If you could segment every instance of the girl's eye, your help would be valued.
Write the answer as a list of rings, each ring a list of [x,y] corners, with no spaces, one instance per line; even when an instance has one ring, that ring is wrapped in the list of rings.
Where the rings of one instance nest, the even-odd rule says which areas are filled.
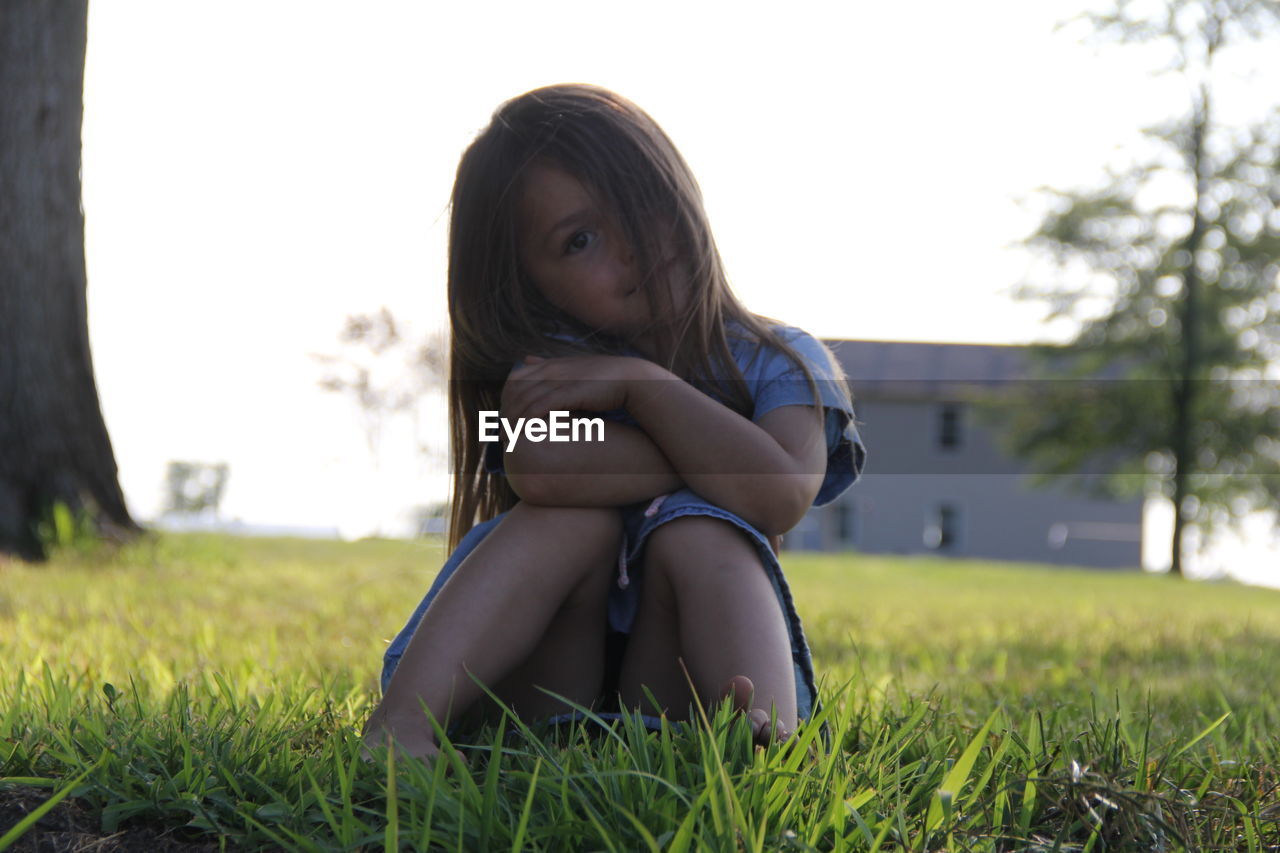
[[[565,245],[565,254],[574,254],[585,249],[594,242],[595,238],[594,232],[588,231],[581,231],[574,234]]]

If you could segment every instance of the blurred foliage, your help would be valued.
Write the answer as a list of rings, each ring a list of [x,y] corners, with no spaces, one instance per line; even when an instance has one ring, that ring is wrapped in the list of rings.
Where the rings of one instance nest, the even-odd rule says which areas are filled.
[[[1265,378],[1280,349],[1280,109],[1267,104],[1253,126],[1226,126],[1214,114],[1215,57],[1247,42],[1276,39],[1280,3],[1251,0],[1178,0],[1142,5],[1120,0],[1109,12],[1083,14],[1097,43],[1162,46],[1168,62],[1155,72],[1185,84],[1189,103],[1186,113],[1144,130],[1142,151],[1125,168],[1109,168],[1100,186],[1078,190],[1042,190],[1047,212],[1025,245],[1049,262],[1050,274],[1017,287],[1016,296],[1046,302],[1049,319],[1068,317],[1081,321],[1077,337],[1067,347],[1032,346],[1033,377],[1018,404],[999,407],[1011,451],[1032,461],[1042,483],[1066,474],[1097,473],[1075,481],[1096,495],[1131,496],[1145,488],[1175,499],[1175,474],[1182,463],[1182,521],[1199,529],[1206,543],[1217,526],[1237,523],[1254,510],[1280,508],[1280,397],[1275,380]],[[1175,532],[1174,566],[1180,565],[1180,538]]]
[[[37,537],[45,554],[55,555],[69,551],[82,555],[95,552],[99,544],[98,528],[92,513],[82,507],[74,509],[61,501],[54,501],[36,526]]]
[[[212,464],[196,462],[169,461],[166,475],[166,513],[197,514],[211,509],[216,516],[229,476],[229,466],[225,463]]]
[[[347,316],[339,338],[342,354],[312,354],[312,358],[327,369],[319,384],[326,391],[350,396],[359,408],[370,452],[376,455],[382,430],[390,418],[406,415],[412,419],[420,453],[432,455],[419,427],[419,407],[424,398],[445,388],[448,377],[448,343],[446,334],[436,333],[415,342],[406,337],[394,315],[384,306],[374,313]]]

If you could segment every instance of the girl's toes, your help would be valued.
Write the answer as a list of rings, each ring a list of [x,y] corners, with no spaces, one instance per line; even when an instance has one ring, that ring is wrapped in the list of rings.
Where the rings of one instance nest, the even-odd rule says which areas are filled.
[[[762,709],[752,709],[747,715],[751,723],[754,743],[760,746],[767,746],[773,743],[784,743],[790,738],[791,734],[781,721],[775,721],[774,725],[770,728],[770,714]]]
[[[729,680],[722,689],[721,700],[731,700],[734,711],[745,716],[751,725],[753,742],[758,745],[765,746],[775,742],[782,743],[789,739],[792,733],[778,720],[771,729],[769,712],[759,708],[751,708],[754,695],[754,684],[747,676],[738,675]]]
[[[761,709],[752,709],[746,715],[752,729],[753,742],[758,745],[767,745],[768,741],[769,721],[768,714]]]
[[[750,709],[754,691],[754,683],[746,676],[738,675],[730,679],[722,689],[721,699],[732,699],[733,707],[736,712],[742,713]]]

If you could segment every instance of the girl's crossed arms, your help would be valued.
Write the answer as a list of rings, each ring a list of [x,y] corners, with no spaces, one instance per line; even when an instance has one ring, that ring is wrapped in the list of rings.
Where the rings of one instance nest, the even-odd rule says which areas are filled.
[[[550,410],[627,411],[639,427],[606,420],[603,442],[519,442],[504,460],[509,483],[523,501],[546,506],[623,506],[686,486],[706,500],[735,514],[772,538],[792,529],[812,504],[825,474],[827,449],[821,421],[810,406],[783,406],[765,413],[756,424],[651,361],[633,357],[588,355],[547,359],[531,356],[508,377],[502,399],[504,417],[544,417]]]

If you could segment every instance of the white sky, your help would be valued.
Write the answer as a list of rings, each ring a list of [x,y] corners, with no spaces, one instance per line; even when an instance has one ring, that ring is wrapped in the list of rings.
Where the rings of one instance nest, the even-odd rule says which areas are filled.
[[[598,82],[634,100],[666,129],[697,174],[734,287],[747,307],[828,337],[999,343],[1065,338],[1070,328],[1040,326],[1041,309],[1013,302],[1005,291],[1027,271],[1028,259],[1009,245],[1030,231],[1036,215],[1018,202],[1040,187],[1088,184],[1151,124],[1181,106],[1179,89],[1151,78],[1135,48],[1095,52],[1078,44],[1079,29],[1053,33],[1053,25],[1083,8],[1065,0],[895,3],[559,3],[299,2],[295,0],[100,0],[91,4],[85,91],[84,172],[91,338],[102,403],[131,509],[142,519],[159,513],[165,464],[174,459],[231,463],[223,514],[253,523],[340,527],[347,535],[400,532],[407,507],[442,498],[445,481],[414,450],[408,424],[391,424],[371,455],[353,402],[318,389],[323,369],[309,354],[336,353],[344,317],[386,306],[418,334],[443,326],[447,200],[458,156],[501,101],[540,85],[570,81]],[[1235,76],[1226,83],[1224,115],[1267,107],[1260,93],[1280,91],[1280,61],[1257,50],[1242,63],[1262,74],[1267,85]],[[1232,557],[1238,568],[1263,558]]]

